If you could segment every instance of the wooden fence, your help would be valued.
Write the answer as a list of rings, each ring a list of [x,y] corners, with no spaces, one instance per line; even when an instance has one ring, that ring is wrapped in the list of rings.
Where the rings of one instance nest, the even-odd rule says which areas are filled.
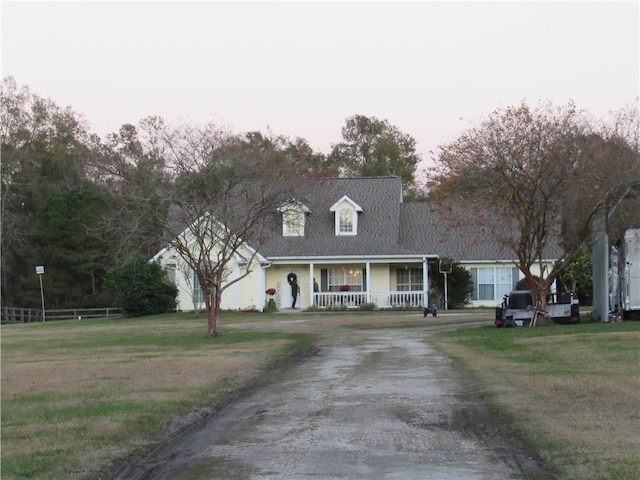
[[[2,307],[0,311],[0,320],[2,324],[11,323],[20,323],[37,322],[42,321],[42,310],[11,307]]]
[[[122,312],[120,308],[110,307],[104,308],[67,309],[49,310],[45,310],[45,321],[54,320],[67,319],[110,318],[122,316]],[[0,320],[2,324],[11,323],[17,323],[42,322],[42,310],[13,307],[2,307],[0,310]]]

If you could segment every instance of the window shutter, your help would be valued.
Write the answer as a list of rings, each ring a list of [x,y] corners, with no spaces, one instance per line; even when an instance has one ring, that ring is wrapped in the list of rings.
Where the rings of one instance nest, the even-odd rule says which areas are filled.
[[[366,268],[362,268],[362,287],[363,291],[367,291],[366,276]]]
[[[470,271],[472,279],[473,285],[473,289],[471,295],[471,300],[478,300],[478,268],[470,268]]]
[[[321,291],[328,291],[328,269],[321,269],[321,286],[320,284]]]

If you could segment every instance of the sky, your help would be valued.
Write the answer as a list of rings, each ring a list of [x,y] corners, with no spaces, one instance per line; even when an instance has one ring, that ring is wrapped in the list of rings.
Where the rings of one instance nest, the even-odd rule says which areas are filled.
[[[525,101],[531,105],[550,100],[559,106],[571,101],[599,120],[640,97],[640,1],[618,2],[456,1],[366,2],[266,2],[92,2],[1,1],[1,77],[13,76],[19,85],[27,85],[33,93],[72,108],[90,122],[90,130],[103,138],[127,123],[135,124],[147,116],[158,115],[169,121],[213,122],[238,132],[259,131],[306,139],[314,150],[328,154],[332,145],[342,140],[341,130],[347,118],[357,114],[385,119],[416,140],[417,149],[426,163],[438,152],[438,146],[452,141],[495,110]]]

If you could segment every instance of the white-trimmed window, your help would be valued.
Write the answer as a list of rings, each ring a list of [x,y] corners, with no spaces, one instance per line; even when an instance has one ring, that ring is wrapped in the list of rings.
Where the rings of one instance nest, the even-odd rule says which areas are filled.
[[[335,235],[338,236],[357,235],[358,227],[358,214],[364,210],[361,207],[347,196],[345,195],[332,206],[329,211],[334,212],[335,224]]]
[[[306,214],[310,212],[310,209],[301,203],[295,200],[292,200],[282,207],[278,209],[282,214],[283,236],[304,236],[305,232]]]
[[[304,236],[305,218],[304,212],[300,209],[290,208],[283,212],[283,236]]]
[[[422,268],[398,268],[396,271],[396,287],[398,291],[423,291],[423,272]]]
[[[204,296],[197,274],[198,273],[194,270],[192,271],[193,291],[193,303],[199,305],[204,303]]]
[[[338,212],[338,230],[340,235],[350,234],[354,234],[354,217],[355,213],[353,209],[347,206],[341,207]]]
[[[473,281],[473,288],[471,300],[500,300],[514,288],[519,278],[519,269],[511,267],[474,267],[470,269]]]
[[[363,291],[363,272],[362,268],[336,268],[336,269],[327,269],[327,287],[329,291],[340,291],[343,285],[349,285],[349,291]]]

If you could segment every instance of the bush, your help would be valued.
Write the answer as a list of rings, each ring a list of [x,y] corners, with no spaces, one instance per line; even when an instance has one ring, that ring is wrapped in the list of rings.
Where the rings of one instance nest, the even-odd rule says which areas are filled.
[[[376,309],[376,304],[374,303],[363,303],[359,305],[359,309],[363,311],[372,311]]]
[[[177,291],[176,287],[170,283],[165,273],[157,263],[149,263],[145,257],[138,257],[126,262],[116,269],[108,274],[107,280],[109,287],[113,289],[118,300],[118,306],[122,309],[125,316],[132,317],[163,313],[175,310]]]
[[[448,309],[462,308],[469,303],[473,286],[473,281],[470,272],[458,263],[452,262],[452,271],[448,276],[448,287],[447,291]],[[430,291],[430,304],[437,304],[439,308],[444,308],[444,275],[440,273],[436,262],[429,263]]]

